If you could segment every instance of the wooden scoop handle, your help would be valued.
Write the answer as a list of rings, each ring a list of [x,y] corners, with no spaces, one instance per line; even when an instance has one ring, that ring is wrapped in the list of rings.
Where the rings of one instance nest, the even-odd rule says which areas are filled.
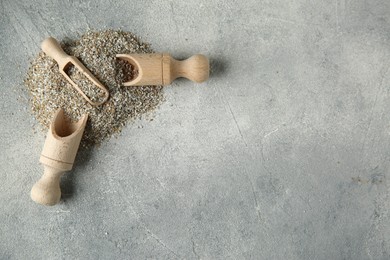
[[[44,174],[42,175],[41,179],[36,182],[31,191],[31,198],[36,202],[43,205],[52,206],[56,204],[60,201],[61,196],[60,183],[60,179],[64,172],[57,169],[45,166]]]
[[[184,77],[198,83],[206,81],[209,77],[209,62],[206,56],[200,54],[196,54],[185,60],[181,61],[176,60],[170,57],[171,66],[170,75],[170,82],[165,82],[169,84],[174,80],[179,77]]]
[[[65,61],[64,60],[65,58],[69,58],[70,56],[64,52],[57,40],[52,37],[48,37],[42,42],[41,47],[41,48],[45,53],[46,54],[55,60],[56,60],[60,67],[63,67]]]

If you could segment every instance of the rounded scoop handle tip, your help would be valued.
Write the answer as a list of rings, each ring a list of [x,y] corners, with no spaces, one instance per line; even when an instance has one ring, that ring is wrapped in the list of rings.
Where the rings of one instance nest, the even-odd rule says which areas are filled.
[[[64,172],[55,170],[55,168],[45,167],[45,171],[41,178],[35,184],[32,188],[31,192],[31,196],[32,200],[39,204],[48,206],[52,206],[56,204],[60,201],[61,196],[60,183],[60,179]]]
[[[47,37],[41,44],[41,48],[43,52],[49,56],[57,61],[57,63],[61,64],[62,59],[70,57],[69,56],[69,55],[65,53],[56,39],[52,37]]]

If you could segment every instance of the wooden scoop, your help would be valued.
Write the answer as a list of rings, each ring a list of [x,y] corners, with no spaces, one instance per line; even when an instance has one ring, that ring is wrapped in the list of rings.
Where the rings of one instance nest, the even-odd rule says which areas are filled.
[[[88,115],[86,114],[76,123],[71,123],[64,117],[64,113],[62,109],[58,109],[55,114],[50,126],[46,139],[43,150],[41,154],[40,161],[44,166],[44,173],[40,180],[34,185],[31,191],[31,198],[37,203],[50,206],[58,203],[61,196],[60,184],[60,179],[64,172],[71,170],[76,156],[77,152],[87,121]]]
[[[191,57],[183,61],[174,60],[167,52],[162,54],[117,54],[116,57],[125,60],[135,67],[138,72],[137,77],[127,82],[122,83],[125,86],[160,85],[168,85],[174,80],[179,77],[184,77],[199,83],[205,81],[209,78],[209,61],[204,55],[198,54]]]
[[[86,101],[95,106],[100,105],[106,102],[109,97],[109,92],[93,75],[76,57],[69,55],[65,53],[55,38],[49,37],[43,41],[41,45],[41,49],[49,56],[54,59],[58,63],[60,72],[67,80],[83,97]],[[95,102],[90,99],[80,88],[69,76],[66,72],[66,68],[72,65],[76,68],[88,78],[95,85],[99,88],[104,91],[104,95],[103,99],[99,102]]]

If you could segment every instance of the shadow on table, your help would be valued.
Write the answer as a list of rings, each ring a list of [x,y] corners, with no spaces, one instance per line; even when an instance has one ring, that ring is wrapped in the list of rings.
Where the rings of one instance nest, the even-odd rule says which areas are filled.
[[[229,61],[223,57],[209,57],[210,65],[210,78],[218,78],[224,76],[225,76],[228,71],[229,65]]]
[[[93,155],[93,147],[88,149],[89,148],[85,148],[81,147],[80,148],[78,152],[74,163],[73,168],[71,171],[65,173],[61,179],[60,185],[61,189],[61,200],[67,200],[71,198],[75,195],[76,195],[76,190],[75,188],[77,184],[77,180],[78,180],[81,174],[83,174],[84,170],[90,162]]]

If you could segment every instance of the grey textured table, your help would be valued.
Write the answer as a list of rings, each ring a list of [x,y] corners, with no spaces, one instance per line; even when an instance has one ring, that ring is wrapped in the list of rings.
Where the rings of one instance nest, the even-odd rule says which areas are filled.
[[[390,137],[390,0],[220,1],[96,1],[55,1],[1,0],[0,17],[0,132],[0,259],[278,259],[390,259],[389,147]],[[49,35],[61,39],[83,33],[88,28],[121,28],[138,34],[157,51],[167,51],[180,58],[196,53],[209,55],[213,69],[209,82],[198,85],[183,79],[165,89],[166,102],[155,112],[153,122],[140,120],[128,126],[118,138],[113,138],[98,148],[78,155],[77,166],[62,180],[64,195],[60,205],[44,208],[29,199],[30,186],[42,175],[42,167],[38,161],[45,133],[32,128],[34,121],[19,90],[30,59],[39,51],[40,42]]]

